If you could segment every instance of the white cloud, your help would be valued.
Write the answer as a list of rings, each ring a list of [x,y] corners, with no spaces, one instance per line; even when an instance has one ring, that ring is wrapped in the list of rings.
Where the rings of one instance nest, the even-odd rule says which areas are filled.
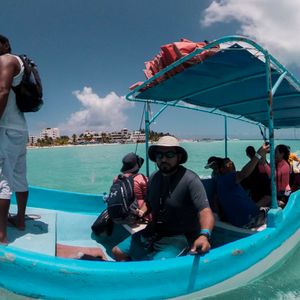
[[[299,34],[300,28],[300,1],[264,0],[221,0],[219,1],[213,1],[210,5],[204,12],[204,17],[201,21],[202,25],[206,26],[210,26],[216,23],[229,22],[234,20],[240,23],[240,27],[237,32],[232,34],[239,34],[247,36],[268,49],[270,53],[285,64],[296,64],[300,66],[299,52],[300,44]]]
[[[73,93],[80,102],[82,106],[82,109],[76,112],[72,113],[70,117],[66,123],[59,126],[63,131],[70,133],[81,133],[88,129],[98,131],[110,131],[122,129],[125,125],[128,118],[124,113],[124,110],[134,105],[133,103],[126,101],[123,96],[118,96],[115,92],[111,92],[102,98],[94,92],[91,87],[84,87],[82,91],[74,91]]]

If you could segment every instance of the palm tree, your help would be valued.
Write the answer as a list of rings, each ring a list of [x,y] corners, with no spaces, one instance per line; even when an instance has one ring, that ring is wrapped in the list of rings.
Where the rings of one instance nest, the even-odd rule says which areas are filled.
[[[72,135],[72,140],[73,144],[76,144],[77,140],[77,135],[75,134]]]

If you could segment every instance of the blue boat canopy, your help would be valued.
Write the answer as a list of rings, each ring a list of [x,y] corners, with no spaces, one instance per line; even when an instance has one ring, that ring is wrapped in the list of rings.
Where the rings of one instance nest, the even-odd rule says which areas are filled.
[[[202,110],[213,113],[229,116],[254,123],[263,125],[270,128],[269,120],[273,118],[272,128],[300,127],[300,84],[294,76],[263,48],[254,42],[243,37],[226,37],[215,41],[202,48],[195,51],[167,67],[145,82],[126,96],[128,100],[133,101],[152,102],[175,106],[185,106],[192,109]],[[200,53],[219,44],[221,49],[214,55],[197,64],[192,65],[181,72],[155,85],[151,84],[158,77]]]

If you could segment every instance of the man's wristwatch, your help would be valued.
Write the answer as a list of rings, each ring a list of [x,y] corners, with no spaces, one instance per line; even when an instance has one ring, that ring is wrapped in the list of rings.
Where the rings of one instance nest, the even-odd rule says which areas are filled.
[[[255,157],[259,159],[259,160],[263,157],[258,153],[256,151],[255,156]]]
[[[199,238],[201,236],[205,236],[208,240],[209,242],[211,238],[211,233],[209,229],[202,229],[199,234]]]

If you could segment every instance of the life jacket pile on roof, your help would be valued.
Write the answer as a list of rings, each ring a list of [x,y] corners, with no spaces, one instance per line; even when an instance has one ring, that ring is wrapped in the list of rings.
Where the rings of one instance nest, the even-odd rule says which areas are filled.
[[[169,65],[189,54],[197,49],[202,48],[208,44],[208,41],[198,42],[193,42],[187,39],[182,38],[179,42],[175,42],[161,46],[160,51],[152,60],[145,62],[145,66],[144,73],[147,79],[151,78],[157,73]],[[215,54],[221,47],[217,46],[204,51],[190,59],[179,65],[175,68],[171,70],[160,76],[149,84],[142,90],[144,90],[157,84],[173,76],[187,68],[193,65],[201,62],[211,56]],[[142,82],[137,82],[130,87],[130,90],[132,90],[144,83]]]

